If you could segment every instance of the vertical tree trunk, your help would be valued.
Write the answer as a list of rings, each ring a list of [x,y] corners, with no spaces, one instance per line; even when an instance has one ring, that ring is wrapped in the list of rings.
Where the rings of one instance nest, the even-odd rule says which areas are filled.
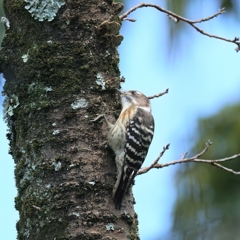
[[[122,10],[122,5],[109,0],[40,0],[5,0],[4,5],[6,15],[10,23],[10,28],[6,29],[6,33],[2,46],[0,61],[0,69],[4,74],[6,81],[4,92],[6,96],[4,105],[5,117],[9,127],[10,150],[16,164],[15,174],[18,193],[15,202],[20,214],[20,219],[17,224],[18,239],[32,239],[36,240],[57,239],[138,239],[137,219],[133,209],[134,200],[131,193],[124,199],[122,211],[115,210],[111,194],[116,174],[116,168],[112,151],[107,147],[106,140],[107,131],[105,122],[98,121],[90,122],[100,113],[105,102],[108,114],[117,117],[120,107],[118,96],[114,89],[120,85],[118,64],[119,60],[116,48],[120,44],[122,37],[119,33],[121,23],[116,15]]]

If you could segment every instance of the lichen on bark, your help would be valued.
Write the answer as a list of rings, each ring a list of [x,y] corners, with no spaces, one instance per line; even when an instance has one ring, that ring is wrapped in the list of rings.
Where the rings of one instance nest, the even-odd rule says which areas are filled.
[[[91,122],[97,115],[102,113],[102,103],[107,103],[106,113],[112,119],[118,115],[120,110],[120,104],[115,88],[120,86],[120,72],[118,67],[119,59],[117,48],[123,38],[119,33],[121,22],[117,15],[122,10],[122,5],[109,0],[67,1],[61,8],[52,22],[44,21],[40,22],[32,18],[25,8],[26,4],[24,1],[9,0],[4,3],[5,13],[10,22],[10,29],[6,29],[6,34],[4,38],[0,55],[0,71],[4,73],[6,81],[4,88],[5,95],[9,98],[16,96],[19,102],[18,106],[13,109],[13,115],[7,115],[6,119],[9,129],[8,135],[10,146],[10,151],[16,164],[15,175],[18,194],[15,200],[16,206],[20,214],[20,219],[17,224],[18,234],[18,239],[128,239],[138,239],[137,228],[137,218],[133,209],[134,200],[131,193],[127,195],[123,204],[123,210],[128,214],[123,218],[122,212],[115,209],[111,194],[115,178],[116,168],[112,151],[107,147],[106,140],[107,131],[106,123],[102,121]],[[114,230],[107,231],[105,226],[110,223],[114,224]],[[101,84],[96,80],[101,75]]]

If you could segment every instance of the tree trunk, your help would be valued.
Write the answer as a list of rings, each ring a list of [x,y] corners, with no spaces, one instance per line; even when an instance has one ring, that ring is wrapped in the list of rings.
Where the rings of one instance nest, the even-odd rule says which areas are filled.
[[[119,113],[120,107],[119,99],[115,89],[120,87],[120,82],[118,65],[119,61],[118,53],[116,49],[122,39],[119,31],[121,24],[117,15],[122,10],[122,5],[109,0],[65,0],[44,0],[40,1],[26,0],[4,0],[5,13],[10,23],[3,41],[0,60],[0,69],[4,74],[6,81],[4,88],[5,100],[4,104],[5,118],[9,127],[10,151],[16,164],[15,175],[18,194],[15,200],[16,207],[20,214],[20,219],[17,224],[18,239],[32,239],[36,240],[57,239],[138,239],[137,218],[133,208],[134,200],[131,193],[125,197],[121,211],[115,209],[112,199],[112,188],[116,179],[116,168],[113,153],[106,144],[107,128],[105,121],[91,121],[105,109],[108,117],[114,121]]]

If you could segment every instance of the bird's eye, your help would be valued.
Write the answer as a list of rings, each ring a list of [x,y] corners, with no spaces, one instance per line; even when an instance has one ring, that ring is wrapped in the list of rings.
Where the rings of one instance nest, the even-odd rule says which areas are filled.
[[[135,95],[136,91],[131,91],[132,95]]]

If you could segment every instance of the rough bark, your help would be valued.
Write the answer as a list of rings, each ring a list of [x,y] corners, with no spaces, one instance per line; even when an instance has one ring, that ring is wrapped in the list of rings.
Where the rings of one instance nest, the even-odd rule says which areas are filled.
[[[105,121],[90,122],[98,115],[102,113],[103,102],[107,104],[107,115],[114,120],[119,113],[120,105],[115,88],[120,86],[120,82],[118,65],[119,59],[117,48],[123,38],[119,33],[121,23],[117,17],[123,6],[110,0],[69,0],[61,7],[52,22],[35,20],[25,8],[27,4],[24,0],[5,0],[4,5],[6,15],[10,23],[10,28],[6,30],[0,55],[0,69],[4,74],[6,81],[4,88],[5,100],[5,116],[9,129],[10,151],[16,164],[15,175],[18,194],[15,200],[16,207],[20,214],[20,219],[17,224],[18,239],[32,239],[36,240],[57,239],[138,239],[137,218],[133,208],[134,200],[131,193],[125,197],[121,211],[115,210],[111,195],[116,175],[116,168],[112,151],[107,146],[106,140],[107,130]]]

